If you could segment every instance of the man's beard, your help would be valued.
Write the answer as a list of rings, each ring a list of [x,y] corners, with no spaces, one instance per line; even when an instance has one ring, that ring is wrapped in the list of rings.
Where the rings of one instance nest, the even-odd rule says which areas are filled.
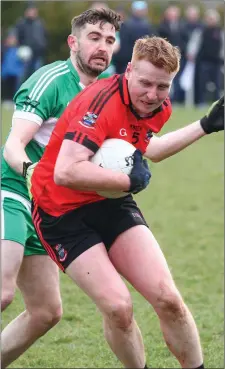
[[[108,68],[108,62],[105,67],[106,68],[96,67],[92,67],[86,63],[82,57],[81,52],[79,51],[77,51],[76,56],[76,61],[77,65],[81,72],[82,72],[87,75],[91,77],[98,77],[102,72]]]

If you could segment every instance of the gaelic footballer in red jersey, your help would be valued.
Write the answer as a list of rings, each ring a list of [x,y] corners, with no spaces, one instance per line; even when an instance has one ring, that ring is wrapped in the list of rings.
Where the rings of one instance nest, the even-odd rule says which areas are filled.
[[[57,124],[43,156],[34,171],[31,190],[33,196],[32,213],[34,224],[40,239],[51,257],[57,264],[93,301],[102,313],[106,338],[112,350],[125,368],[146,368],[144,347],[140,331],[134,319],[131,296],[120,275],[124,276],[153,307],[160,321],[160,326],[169,349],[183,368],[204,368],[201,347],[198,333],[195,323],[174,282],[163,254],[156,240],[147,225],[131,194],[139,192],[149,184],[150,171],[142,155],[156,162],[175,154],[193,143],[206,134],[221,129],[223,108],[222,102],[215,105],[209,114],[200,120],[178,130],[156,138],[154,134],[159,132],[172,113],[168,96],[173,79],[179,68],[180,53],[178,49],[162,38],[156,37],[147,37],[136,42],[131,61],[128,65],[125,74],[96,82],[78,95],[70,104]],[[134,164],[130,175],[98,167],[90,162],[90,158],[98,149],[106,138],[121,138],[135,145]],[[130,195],[117,199],[104,199],[95,193],[99,191],[130,191]]]
[[[144,154],[152,136],[152,133],[158,133],[169,118],[171,114],[171,104],[168,98],[159,106],[145,117],[141,117],[134,109],[131,102],[128,91],[127,80],[124,75],[116,75],[108,79],[103,79],[93,84],[80,93],[70,104],[65,112],[58,121],[40,164],[36,167],[32,182],[32,192],[35,199],[39,199],[38,204],[43,210],[54,216],[58,216],[68,211],[92,202],[104,199],[94,191],[85,192],[57,185],[54,180],[54,168],[63,140],[69,140],[79,144],[91,151],[92,155],[96,152],[106,138],[119,138],[127,141],[131,143]]]

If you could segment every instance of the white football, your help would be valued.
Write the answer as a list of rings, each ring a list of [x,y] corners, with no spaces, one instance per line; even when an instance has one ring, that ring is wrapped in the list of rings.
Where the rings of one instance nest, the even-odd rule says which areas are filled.
[[[104,141],[102,145],[96,153],[91,159],[91,162],[103,168],[110,169],[114,171],[119,171],[129,175],[133,167],[133,154],[136,149],[133,145],[128,142],[121,139],[116,139],[108,139]],[[111,192],[105,191],[98,191],[97,193],[102,196],[108,198],[118,198],[126,196],[127,194],[126,192],[118,191]]]

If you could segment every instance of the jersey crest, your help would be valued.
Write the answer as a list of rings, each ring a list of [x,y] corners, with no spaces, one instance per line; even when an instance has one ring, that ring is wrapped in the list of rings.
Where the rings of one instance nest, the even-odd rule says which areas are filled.
[[[97,114],[91,112],[87,112],[83,117],[81,121],[80,122],[82,125],[88,128],[94,128],[95,123],[97,119],[98,115],[95,115]]]

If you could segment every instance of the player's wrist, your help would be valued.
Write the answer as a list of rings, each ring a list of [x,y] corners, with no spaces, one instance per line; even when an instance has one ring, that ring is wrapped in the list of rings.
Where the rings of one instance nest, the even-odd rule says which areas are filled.
[[[200,119],[199,124],[200,122],[200,126],[205,134],[209,134],[213,133],[212,127],[210,126],[210,122],[208,121],[208,117],[205,115],[204,117]]]
[[[202,118],[196,122],[198,124],[199,128],[199,130],[202,134],[203,135],[204,135],[208,134],[208,132],[207,134],[204,128],[204,120],[202,125],[202,119],[205,117]]]
[[[131,184],[130,176],[126,174],[123,173],[123,178],[120,183],[123,183],[123,188],[121,188],[122,191],[127,192],[129,191]]]

